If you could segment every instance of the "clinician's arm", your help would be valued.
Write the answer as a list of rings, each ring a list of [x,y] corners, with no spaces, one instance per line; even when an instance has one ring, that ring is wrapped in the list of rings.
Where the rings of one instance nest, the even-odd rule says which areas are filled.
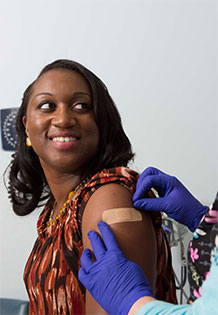
[[[160,211],[165,212],[168,216],[185,225],[193,232],[194,232],[201,220],[203,216],[209,209],[208,207],[201,204],[185,187],[176,177],[168,175],[157,169],[152,167],[149,167],[141,174],[137,183],[136,191],[133,197],[133,203],[135,208],[137,209],[149,211]],[[145,198],[145,193],[149,191],[152,187],[156,189],[160,197],[158,198]]]
[[[150,315],[156,314],[165,315],[175,314],[180,315],[189,315],[218,314],[217,304],[218,288],[218,248],[214,247],[214,258],[212,262],[209,278],[204,283],[202,289],[202,297],[197,300],[191,305],[174,305],[166,302],[158,301],[154,298],[147,279],[140,267],[126,258],[121,251],[114,237],[112,232],[107,224],[103,222],[99,222],[98,226],[102,236],[104,243],[101,240],[98,234],[94,231],[90,231],[88,235],[97,261],[92,261],[92,255],[90,249],[85,249],[81,257],[81,268],[79,272],[79,279],[97,301],[109,314]]]
[[[173,305],[169,303],[158,301],[148,303],[147,297],[142,298],[133,305],[129,314],[130,315],[136,314],[139,315],[151,315],[155,314],[164,315],[172,315],[170,314],[179,315],[207,315],[209,314],[218,315],[217,299],[218,295],[218,288],[217,284],[218,280],[218,248],[214,246],[214,256],[212,260],[209,277],[204,281],[202,288],[202,296],[194,301],[192,305]],[[142,305],[144,301],[144,307]],[[217,237],[218,240],[218,234]]]

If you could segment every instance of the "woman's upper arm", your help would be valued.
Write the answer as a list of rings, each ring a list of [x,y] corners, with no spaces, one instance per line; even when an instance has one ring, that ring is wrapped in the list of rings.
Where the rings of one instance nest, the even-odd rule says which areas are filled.
[[[132,222],[123,222],[112,224],[110,226],[118,242],[121,249],[124,253],[126,257],[139,264],[144,271],[153,290],[154,289],[156,278],[156,241],[155,232],[150,217],[147,213],[142,213],[142,221]],[[105,210],[116,208],[132,207],[132,194],[124,187],[118,184],[111,183],[113,184],[108,184],[101,187],[94,193],[87,203],[82,220],[82,231],[84,248],[91,248],[91,246],[87,236],[87,232],[92,229],[98,231],[98,222],[102,219],[102,215]],[[86,301],[86,313],[99,314],[103,314],[101,307],[95,302],[89,294],[87,294]]]

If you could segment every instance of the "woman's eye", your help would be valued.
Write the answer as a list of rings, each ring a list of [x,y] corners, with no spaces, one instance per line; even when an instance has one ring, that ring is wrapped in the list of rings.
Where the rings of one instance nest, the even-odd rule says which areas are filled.
[[[49,102],[43,102],[45,103],[41,103],[39,106],[40,109],[48,110],[54,108],[54,104],[53,104]]]
[[[89,109],[89,108],[88,104],[84,103],[78,103],[74,105],[73,108],[74,109],[80,111],[84,111]]]

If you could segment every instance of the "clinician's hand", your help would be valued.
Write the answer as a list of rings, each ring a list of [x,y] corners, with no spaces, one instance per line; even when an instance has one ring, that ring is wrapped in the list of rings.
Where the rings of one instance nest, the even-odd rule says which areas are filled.
[[[178,179],[172,176],[168,175],[153,167],[149,167],[141,174],[137,183],[136,191],[133,197],[133,203],[135,208],[142,210],[160,211],[165,212],[168,216],[185,225],[193,232],[194,232],[204,214],[208,211],[208,207],[204,206],[192,195]],[[157,191],[160,197],[158,198],[144,198],[146,192],[147,192],[153,187]]]
[[[88,290],[97,302],[110,314],[128,314],[131,307],[138,299],[144,296],[153,296],[149,283],[141,267],[126,258],[121,251],[109,226],[104,221],[99,221],[98,226],[105,244],[105,247],[99,236],[95,231],[89,231],[88,236],[90,241],[96,258],[95,263],[92,259],[92,255],[90,249],[85,249],[81,257],[81,268],[79,271],[79,279]]]

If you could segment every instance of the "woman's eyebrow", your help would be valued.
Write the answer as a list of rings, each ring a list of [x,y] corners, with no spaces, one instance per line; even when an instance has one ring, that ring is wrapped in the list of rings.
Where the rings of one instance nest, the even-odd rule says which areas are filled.
[[[84,92],[75,92],[71,95],[75,96],[80,95],[86,95],[90,97],[92,96],[88,93]],[[46,95],[53,96],[53,94],[48,92],[42,92],[40,93],[39,93],[32,98],[34,98],[41,95]]]
[[[39,93],[33,97],[33,99],[38,96],[43,95],[47,95],[52,96],[53,94],[46,92],[43,92]]]
[[[92,96],[88,93],[84,92],[75,92],[74,91],[73,96],[82,95],[86,95],[90,97]]]
[[[88,93],[84,92],[80,91],[82,92],[76,92],[72,93],[72,96],[75,96],[73,97],[83,95],[90,97],[88,98],[91,98],[91,95]],[[39,93],[32,98],[33,101],[36,97],[37,97],[41,95],[44,95],[53,96],[53,94],[48,92],[42,92],[40,93]]]

